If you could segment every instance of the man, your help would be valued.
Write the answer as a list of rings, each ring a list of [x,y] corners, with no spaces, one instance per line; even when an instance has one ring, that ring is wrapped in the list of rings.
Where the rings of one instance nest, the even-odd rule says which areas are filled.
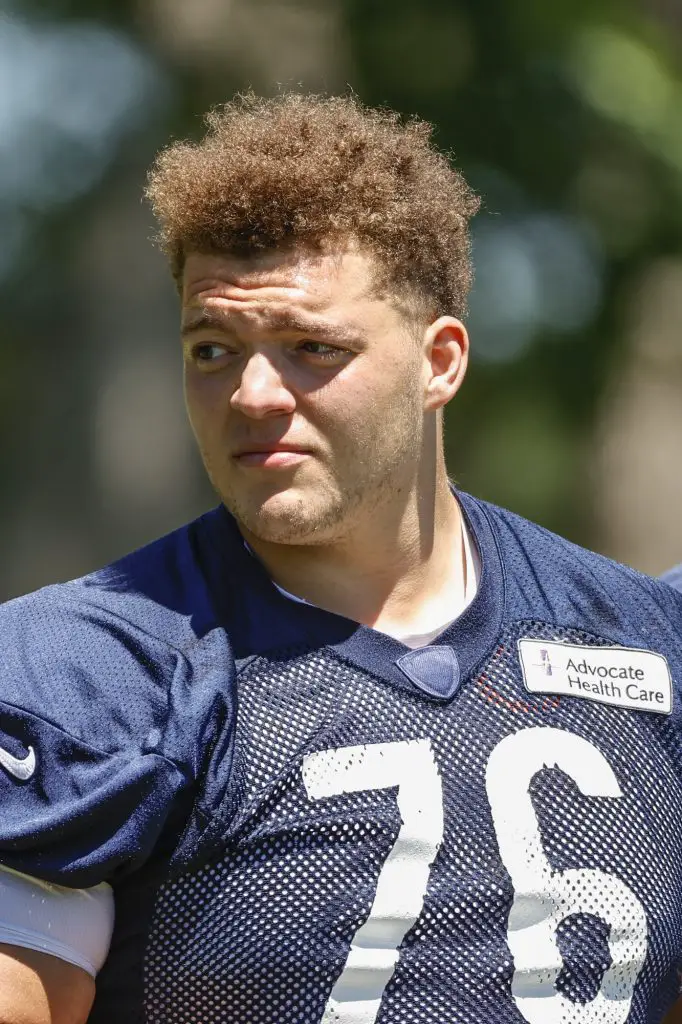
[[[670,585],[678,589],[682,590],[682,563],[674,567],[663,574],[661,578]]]
[[[101,1024],[320,1024],[454,1024],[657,1021],[676,1000],[682,944],[681,594],[451,488],[443,459],[442,412],[465,378],[469,341],[461,319],[470,278],[467,224],[478,204],[460,175],[430,146],[428,127],[345,100],[287,95],[266,101],[244,96],[211,115],[203,142],[173,145],[157,160],[148,188],[181,297],[186,396],[190,420],[221,506],[197,521],[83,580],[47,589],[2,608],[2,872],[0,1021]]]

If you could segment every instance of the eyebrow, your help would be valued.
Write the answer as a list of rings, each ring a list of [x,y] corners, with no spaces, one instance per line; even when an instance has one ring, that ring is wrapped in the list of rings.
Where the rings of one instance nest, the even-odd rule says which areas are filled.
[[[289,331],[333,338],[344,341],[358,340],[360,332],[347,326],[322,319],[308,317],[295,311],[269,313],[265,325],[267,330],[284,332]],[[184,319],[181,328],[182,337],[187,337],[206,329],[215,329],[225,332],[230,330],[230,318],[209,309],[200,309]]]

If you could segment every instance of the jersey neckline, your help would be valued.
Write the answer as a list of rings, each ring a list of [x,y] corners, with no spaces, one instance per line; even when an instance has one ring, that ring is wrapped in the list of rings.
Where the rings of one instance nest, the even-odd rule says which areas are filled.
[[[399,641],[370,627],[314,606],[292,601],[280,593],[261,564],[245,548],[241,534],[232,515],[222,505],[203,519],[212,545],[218,556],[218,563],[211,572],[214,595],[230,639],[237,665],[260,655],[298,648],[328,648],[343,660],[402,689],[425,692],[398,664],[398,660],[415,652]],[[480,557],[480,577],[477,595],[463,613],[426,647],[418,650],[446,647],[453,651],[459,666],[459,678],[465,680],[487,656],[497,641],[504,615],[505,589],[503,566],[496,535],[483,503],[463,492],[454,491]],[[440,695],[427,686],[426,694],[437,699],[450,698],[457,688]]]

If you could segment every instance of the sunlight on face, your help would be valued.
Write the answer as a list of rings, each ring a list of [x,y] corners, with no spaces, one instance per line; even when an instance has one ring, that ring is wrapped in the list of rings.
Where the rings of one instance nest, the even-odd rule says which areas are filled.
[[[192,426],[210,479],[225,505],[246,529],[263,540],[279,543],[326,543],[347,535],[366,517],[414,485],[423,442],[424,356],[406,321],[387,300],[374,293],[371,262],[358,251],[318,254],[270,252],[249,261],[227,256],[191,254],[185,266],[183,301],[183,340],[186,398]]]

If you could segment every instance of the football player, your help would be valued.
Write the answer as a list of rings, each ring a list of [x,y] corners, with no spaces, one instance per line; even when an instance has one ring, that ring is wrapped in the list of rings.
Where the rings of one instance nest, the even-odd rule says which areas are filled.
[[[654,1024],[677,999],[682,952],[682,594],[452,487],[443,458],[442,415],[464,381],[469,342],[462,320],[470,277],[468,222],[478,203],[461,176],[432,145],[427,125],[363,107],[354,99],[286,95],[265,101],[248,94],[212,113],[202,142],[173,144],[156,160],[148,190],[181,299],[186,400],[191,424],[220,505],[199,519],[90,576],[10,602],[0,612],[0,782],[3,800],[0,822],[0,1020],[60,1024],[399,1024]]]
[[[670,585],[678,589],[682,590],[682,563],[665,572],[661,578]]]

